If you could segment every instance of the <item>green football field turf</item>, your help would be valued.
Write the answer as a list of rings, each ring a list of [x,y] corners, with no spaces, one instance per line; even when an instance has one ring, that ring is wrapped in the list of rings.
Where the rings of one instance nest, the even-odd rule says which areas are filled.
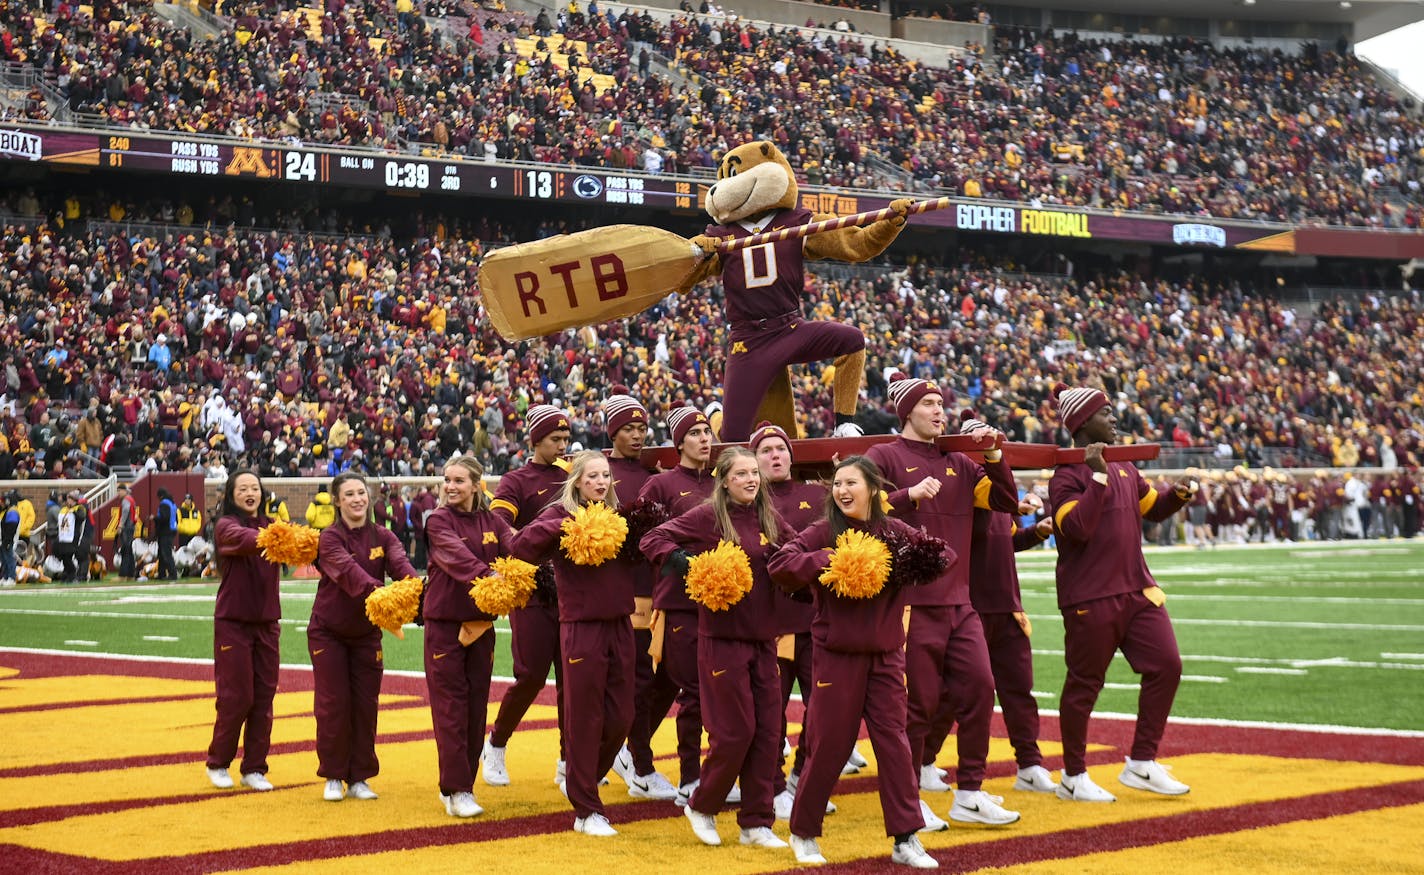
[[[1173,716],[1417,730],[1424,727],[1424,542],[1300,544],[1263,547],[1149,551],[1148,562],[1166,590],[1185,666]],[[214,583],[109,583],[104,585],[19,587],[0,591],[0,645],[82,652],[210,659]],[[1063,677],[1062,628],[1053,592],[1053,552],[1039,551],[1019,555],[1025,608],[1034,624],[1035,686],[1041,708],[1055,711]],[[304,632],[315,591],[314,581],[283,582],[282,662],[308,665]],[[1134,713],[1137,679],[1120,655],[1114,662],[1097,710]],[[386,635],[385,660],[389,670],[421,670],[421,630],[410,627],[403,642]],[[510,675],[507,622],[500,621],[495,675]]]

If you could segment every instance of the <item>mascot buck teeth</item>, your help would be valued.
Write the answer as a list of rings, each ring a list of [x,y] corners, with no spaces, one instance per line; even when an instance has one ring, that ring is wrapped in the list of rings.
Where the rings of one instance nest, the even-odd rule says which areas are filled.
[[[718,238],[738,238],[836,217],[831,214],[815,214],[799,206],[799,191],[790,163],[773,143],[758,140],[728,151],[719,165],[717,182],[706,193],[706,211],[716,223],[690,242],[706,257],[681,287],[684,292],[705,279],[719,274],[725,290],[730,340],[723,386],[723,408],[720,439],[728,442],[747,441],[753,424],[764,419],[779,425],[792,435],[797,433],[789,364],[834,360],[834,405],[837,437],[862,434],[853,421],[865,364],[864,335],[856,327],[839,323],[805,321],[801,313],[805,258],[861,262],[881,254],[903,229],[912,200],[902,198],[891,203],[895,216],[872,224],[751,247],[725,255],[716,252]]]

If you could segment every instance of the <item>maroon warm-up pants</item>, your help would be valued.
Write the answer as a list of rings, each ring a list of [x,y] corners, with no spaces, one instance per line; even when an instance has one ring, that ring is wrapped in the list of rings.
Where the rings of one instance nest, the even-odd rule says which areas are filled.
[[[554,669],[556,689],[556,710],[559,729],[559,759],[565,759],[564,723],[565,716],[562,695],[564,668],[559,651],[560,633],[557,607],[532,599],[526,607],[512,611],[509,616],[511,631],[511,647],[515,682],[506,690],[492,729],[490,743],[497,747],[505,747],[527,710],[546,685],[550,669]]]
[[[1060,724],[1064,753],[1064,772],[1073,776],[1084,772],[1088,721],[1115,652],[1120,648],[1132,669],[1142,676],[1135,734],[1130,756],[1136,760],[1155,760],[1181,676],[1181,660],[1174,632],[1166,608],[1155,606],[1139,591],[1090,601],[1064,609],[1066,675],[1060,702]]]
[[[980,613],[980,618],[985,634],[995,688],[1018,767],[1022,769],[1042,764],[1042,755],[1038,745],[1039,717],[1037,703],[1032,695],[1033,671],[1030,640],[1011,613]],[[957,706],[947,684],[942,695],[941,709],[925,742],[923,764],[933,763],[957,717]]]
[[[922,763],[926,740],[936,722],[946,684],[959,718],[957,788],[965,791],[980,790],[986,767],[994,698],[993,677],[980,618],[969,604],[941,606],[913,606],[906,644],[908,703],[907,733],[914,764]]]
[[[566,665],[563,692],[565,708],[573,723],[566,747],[566,792],[578,818],[585,818],[594,813],[605,813],[598,789],[599,781],[611,768],[622,746],[632,720],[634,687],[633,666],[633,633],[627,616],[613,620],[566,622],[561,624],[561,648]]]
[[[799,684],[804,708],[809,709],[812,693],[812,645],[810,632],[795,634],[794,655],[792,660],[778,659],[781,687],[781,735],[784,740],[787,736],[788,721],[786,715],[793,686]],[[802,728],[794,757],[792,770],[799,774],[804,766],[807,748],[807,729],[810,721],[803,715]],[[779,794],[786,789],[785,757],[781,756],[781,764],[774,778],[774,792]]]
[[[653,633],[646,629],[634,629],[634,670],[635,678],[634,711],[627,741],[635,772],[639,775],[647,775],[655,771],[651,743],[654,712],[659,724],[675,699],[677,689],[668,676],[667,670],[661,662],[655,671],[649,650]]]
[[[855,326],[829,322],[813,322],[797,319],[790,324],[764,331],[734,328],[731,334],[732,352],[728,355],[724,373],[724,405],[720,439],[725,442],[745,441],[750,436],[758,408],[773,382],[788,364],[820,361],[864,350],[865,336]]]
[[[779,689],[774,640],[757,641],[700,637],[698,643],[698,666],[703,719],[708,730],[709,748],[701,770],[701,783],[689,802],[694,811],[706,814],[718,814],[734,784],[740,779],[742,799],[736,820],[743,829],[774,825],[773,776],[779,763]]]
[[[802,745],[808,747],[807,760],[798,785],[790,821],[791,833],[803,837],[821,836],[827,802],[855,743],[863,718],[877,762],[879,794],[887,836],[916,832],[924,825],[919,805],[917,775],[906,734],[907,692],[904,684],[906,657],[900,649],[882,653],[849,653],[817,649],[813,658],[816,693],[806,719],[816,729],[809,739],[803,734]]]
[[[461,792],[472,792],[482,750],[493,663],[495,632],[491,628],[466,648],[459,643],[460,623],[427,619],[424,628],[424,664],[438,757],[440,792],[446,795]]]
[[[367,780],[379,773],[375,744],[377,731],[378,701],[383,673],[381,632],[373,627],[372,634],[351,638],[334,635],[319,627],[309,627],[307,634],[313,669],[318,776],[352,783]]]
[[[680,771],[679,787],[699,781],[703,722],[698,673],[698,615],[696,611],[673,610],[664,612],[664,635],[662,657],[657,673],[663,680],[654,679],[653,695],[648,704],[649,718],[645,737],[639,739],[638,744],[646,749],[675,700],[678,707],[676,718],[677,743]],[[638,771],[644,775],[652,771],[649,757],[649,772]]]
[[[216,717],[207,759],[207,768],[228,768],[236,755],[240,733],[243,740],[242,774],[267,773],[273,716],[273,705],[279,677],[279,623],[275,621],[253,623],[216,619],[214,625],[214,670],[216,694]]]

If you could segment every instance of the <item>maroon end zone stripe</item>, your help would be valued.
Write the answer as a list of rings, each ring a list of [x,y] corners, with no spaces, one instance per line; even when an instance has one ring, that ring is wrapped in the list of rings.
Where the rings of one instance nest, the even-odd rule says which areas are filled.
[[[89,707],[116,706],[138,704],[153,704],[163,702],[174,702],[192,700],[213,699],[213,693],[196,693],[192,694],[143,696],[138,697],[59,702],[54,702],[8,708],[0,708],[0,715],[7,715],[69,709],[77,707]]]
[[[1003,867],[1043,861],[1069,859],[1095,853],[1124,850],[1310,820],[1318,820],[1346,814],[1424,803],[1424,781],[1410,781],[1294,798],[1253,803],[1226,809],[1202,810],[1052,833],[1017,837],[929,851],[940,863],[940,872],[971,872],[990,867]],[[839,873],[882,873],[886,868],[883,858],[819,867],[819,871]]]

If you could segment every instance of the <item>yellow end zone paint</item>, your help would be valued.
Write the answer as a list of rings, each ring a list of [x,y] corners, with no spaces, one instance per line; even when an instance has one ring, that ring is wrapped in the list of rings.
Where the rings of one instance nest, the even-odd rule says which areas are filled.
[[[317,782],[267,795],[240,791],[216,792],[211,800],[81,817],[0,831],[0,842],[114,860],[133,860],[416,827],[457,826],[434,799],[435,754],[430,742],[383,746],[383,775],[372,782],[383,798],[373,803],[323,803]],[[1229,808],[1234,805],[1424,778],[1424,768],[1205,754],[1173,759],[1178,776],[1195,784],[1189,797],[1164,798],[1122,788],[1115,780],[1116,766],[1092,769],[1095,781],[1119,794],[1119,802],[1111,805],[1070,804],[1042,795],[1011,792],[1009,778],[987,782],[986,790],[1007,795],[1009,805],[1023,812],[1023,822],[1007,829],[958,828],[922,837],[930,849],[962,847],[1011,836],[1035,835],[1194,810]],[[590,841],[587,848],[580,846],[580,865],[593,871],[627,864],[630,859],[654,860],[675,870],[712,862],[727,873],[769,871],[788,867],[784,855],[735,847],[715,853],[697,843],[677,811],[669,805],[667,818],[620,825],[616,806],[630,798],[616,780],[602,794],[614,806],[609,817],[626,834],[615,841]],[[564,813],[572,827],[573,814],[552,783],[554,730],[517,734],[510,747],[511,788],[491,788],[477,782],[476,797],[487,812],[480,820],[553,813]],[[832,862],[889,854],[875,793],[836,796],[840,812],[827,818],[822,850]],[[442,868],[474,851],[486,859],[520,859],[522,871],[535,871],[548,840],[536,836],[481,843],[475,847],[442,847],[402,852],[402,867],[410,869]],[[287,756],[271,775],[278,788],[309,779],[315,758],[304,754]],[[328,861],[347,870],[385,865],[384,854],[371,859]],[[737,842],[734,815],[720,817],[724,841]],[[197,762],[177,793],[201,786],[202,772]],[[940,814],[948,805],[947,795],[925,795]],[[550,871],[566,871],[567,858],[549,860]],[[320,871],[318,862],[303,862],[302,869]]]
[[[28,678],[0,684],[0,709],[72,704],[82,704],[86,701],[129,699],[151,699],[213,693],[212,681],[199,681],[108,675],[84,675],[77,676]],[[7,679],[19,673],[13,669],[0,669]]]
[[[191,752],[199,762],[211,739],[214,710],[212,701],[194,699],[179,701],[150,701],[125,705],[79,706],[36,713],[0,714],[0,738],[7,740],[0,750],[0,768],[17,768],[97,760]],[[277,693],[274,705],[273,743],[313,741],[315,721],[311,717],[291,719],[295,716],[312,712],[312,692]],[[383,707],[420,701],[410,696],[382,696]],[[427,708],[411,709],[424,714],[424,729],[430,726]]]
[[[1301,872],[1331,872],[1375,875],[1419,873],[1424,855],[1424,804],[1361,812],[1318,820],[1296,822],[1109,853],[1092,854],[1064,860],[978,870],[985,875],[1075,875],[1088,871],[1097,875],[1138,875],[1148,871],[1202,871],[1206,859],[1213,875],[1294,875]]]

